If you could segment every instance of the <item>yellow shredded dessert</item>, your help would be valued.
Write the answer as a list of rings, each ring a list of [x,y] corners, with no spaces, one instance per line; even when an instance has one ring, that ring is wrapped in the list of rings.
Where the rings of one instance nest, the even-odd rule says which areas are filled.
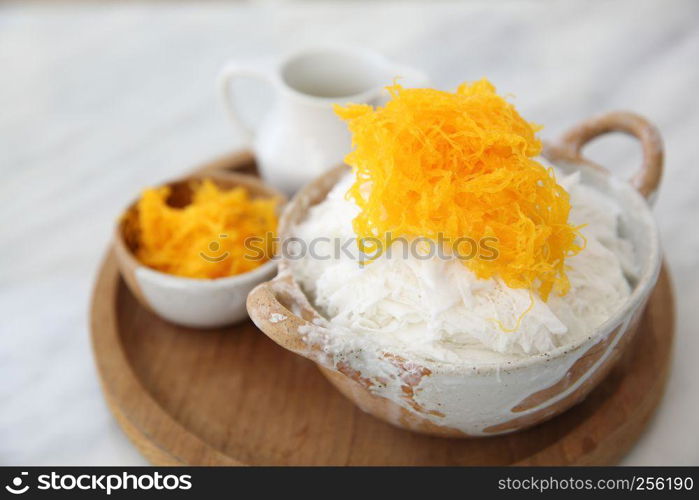
[[[228,190],[222,189],[209,179],[191,184],[192,196],[191,203],[181,208],[171,207],[167,201],[172,191],[169,187],[151,188],[144,190],[137,206],[138,245],[135,252],[138,259],[147,266],[160,271],[184,277],[211,279],[234,275],[250,271],[268,260],[272,253],[273,237],[277,227],[277,200],[272,198],[252,198],[244,188],[238,187]],[[260,238],[253,246],[246,249],[245,240],[252,237]],[[250,251],[252,247],[261,251]]]
[[[464,262],[480,279],[498,276],[510,287],[536,289],[545,301],[553,289],[562,296],[570,289],[565,269],[565,258],[582,250],[577,238],[579,228],[568,223],[570,205],[568,193],[557,183],[552,171],[534,159],[541,151],[542,145],[536,134],[540,127],[523,119],[513,105],[497,94],[493,85],[486,78],[471,84],[463,83],[454,93],[430,89],[407,89],[397,84],[388,87],[391,99],[385,106],[375,108],[361,103],[335,107],[336,113],[347,122],[353,138],[353,151],[345,157],[357,178],[347,194],[359,205],[360,212],[353,222],[358,239],[409,237],[442,238],[453,241],[466,237],[478,242],[485,238],[495,238],[498,257],[491,260],[474,258]]]

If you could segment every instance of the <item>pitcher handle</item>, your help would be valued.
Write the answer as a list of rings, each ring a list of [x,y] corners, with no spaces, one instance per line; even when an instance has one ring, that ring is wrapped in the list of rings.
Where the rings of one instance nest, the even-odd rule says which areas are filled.
[[[618,111],[590,118],[575,126],[569,130],[555,142],[547,146],[545,156],[553,161],[566,161],[581,162],[601,168],[585,158],[582,154],[582,148],[592,140],[604,134],[612,132],[623,132],[636,138],[640,141],[643,153],[643,161],[640,169],[630,180],[631,184],[652,204],[661,180],[663,168],[663,144],[661,136],[657,128],[642,116],[630,112]]]
[[[260,80],[274,87],[276,84],[271,67],[271,63],[267,61],[259,62],[251,62],[229,61],[220,71],[217,80],[217,85],[219,93],[225,109],[236,131],[241,134],[248,146],[252,141],[256,132],[242,120],[235,104],[235,100],[231,92],[231,84],[234,79],[239,78],[248,78]]]

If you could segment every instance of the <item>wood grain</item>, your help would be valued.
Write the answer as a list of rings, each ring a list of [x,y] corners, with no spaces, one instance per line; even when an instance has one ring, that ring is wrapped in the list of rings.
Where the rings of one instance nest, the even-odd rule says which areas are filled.
[[[112,251],[105,258],[92,296],[91,325],[94,352],[107,402],[124,431],[148,460],[157,465],[498,465],[599,465],[616,463],[639,437],[662,396],[669,365],[674,328],[674,305],[668,271],[664,268],[641,321],[640,330],[620,362],[584,402],[555,419],[527,431],[504,436],[478,439],[446,439],[415,434],[389,426],[362,412],[334,389],[310,362],[279,347],[248,322],[226,329],[196,330],[170,325],[140,306],[119,275]]]

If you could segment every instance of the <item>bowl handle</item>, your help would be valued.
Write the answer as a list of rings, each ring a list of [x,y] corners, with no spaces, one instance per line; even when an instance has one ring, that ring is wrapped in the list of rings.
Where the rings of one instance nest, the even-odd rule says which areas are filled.
[[[584,163],[599,168],[603,168],[584,158],[581,151],[587,143],[604,134],[612,132],[622,132],[635,137],[640,141],[643,152],[643,162],[640,169],[630,180],[631,184],[652,204],[662,177],[663,163],[663,143],[658,129],[642,116],[630,112],[618,111],[594,117],[588,119],[570,129],[554,143],[545,146],[545,156],[552,161],[568,161]]]
[[[280,275],[270,281],[259,284],[249,293],[247,300],[247,309],[250,317],[256,326],[279,345],[302,356],[318,361],[318,355],[322,352],[319,346],[306,341],[303,329],[318,329],[323,328],[311,322],[315,320],[322,320],[311,306],[303,293],[294,282],[290,274]]]

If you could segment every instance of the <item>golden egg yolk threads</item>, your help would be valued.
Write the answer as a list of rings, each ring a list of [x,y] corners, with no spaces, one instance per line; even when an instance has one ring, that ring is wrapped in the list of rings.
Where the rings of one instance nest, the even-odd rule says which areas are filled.
[[[167,202],[172,190],[168,187],[145,189],[136,207],[138,243],[135,253],[138,260],[147,266],[162,272],[185,277],[211,279],[235,275],[253,270],[268,260],[273,254],[273,240],[277,227],[277,200],[272,198],[252,198],[244,188],[222,189],[209,179],[191,184],[192,194],[191,203],[180,208],[170,206]]]
[[[580,251],[578,228],[568,223],[570,208],[569,195],[556,181],[552,171],[534,159],[541,151],[542,145],[536,134],[540,127],[523,119],[513,105],[498,95],[490,81],[483,79],[472,84],[464,83],[454,92],[426,89],[407,89],[398,84],[388,87],[391,99],[385,106],[376,108],[361,103],[335,107],[336,113],[347,122],[353,139],[353,151],[344,159],[353,169],[355,180],[347,195],[359,205],[360,213],[352,223],[359,240],[372,238],[421,237],[454,241],[466,237],[478,242],[489,237],[497,249],[498,258],[486,260],[478,257],[463,261],[480,278],[500,277],[509,287],[535,289],[545,301],[552,290],[562,295],[568,292],[569,283],[565,270],[565,258]]]

